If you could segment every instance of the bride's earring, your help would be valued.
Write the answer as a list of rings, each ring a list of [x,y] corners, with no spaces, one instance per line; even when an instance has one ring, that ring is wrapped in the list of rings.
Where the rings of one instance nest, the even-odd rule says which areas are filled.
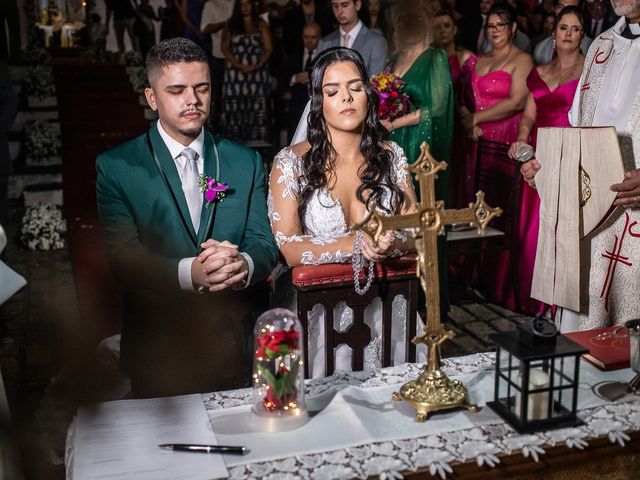
[[[555,50],[556,48],[556,43],[555,36],[553,37],[552,46],[552,50]]]

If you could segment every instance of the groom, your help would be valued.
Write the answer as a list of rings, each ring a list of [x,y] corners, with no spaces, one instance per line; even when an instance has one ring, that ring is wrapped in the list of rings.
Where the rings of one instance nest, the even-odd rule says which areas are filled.
[[[244,288],[263,280],[275,266],[278,252],[267,219],[265,176],[260,156],[254,151],[224,139],[214,138],[204,127],[209,114],[211,87],[208,60],[203,50],[188,39],[176,38],[159,43],[150,50],[146,62],[150,88],[144,90],[148,103],[159,114],[159,121],[145,134],[97,157],[97,205],[112,270],[125,289],[125,311],[121,344],[121,369],[130,375],[134,397],[164,396],[227,389],[241,386],[243,333],[241,321],[252,310],[249,292]],[[207,202],[199,185],[201,174],[228,184],[224,199]]]

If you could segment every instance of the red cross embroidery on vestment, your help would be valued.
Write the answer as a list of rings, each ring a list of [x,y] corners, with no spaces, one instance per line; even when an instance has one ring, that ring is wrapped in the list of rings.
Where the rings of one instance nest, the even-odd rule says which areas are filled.
[[[640,237],[640,232],[636,233],[631,229],[638,223],[635,221],[630,224],[630,219],[629,214],[625,211],[625,225],[621,237],[618,239],[618,235],[614,235],[614,245],[611,251],[606,251],[600,255],[609,260],[606,277],[601,291],[600,298],[605,298],[605,310],[608,311],[609,296],[615,273],[618,264],[629,266],[634,266],[629,260],[629,257],[621,255],[622,248],[626,233],[633,237]]]

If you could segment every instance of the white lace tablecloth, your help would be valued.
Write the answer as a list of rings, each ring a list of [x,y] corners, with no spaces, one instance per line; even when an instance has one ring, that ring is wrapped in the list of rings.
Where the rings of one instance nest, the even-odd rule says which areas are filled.
[[[474,461],[480,466],[494,467],[500,463],[500,456],[519,452],[536,463],[545,453],[546,448],[561,445],[581,450],[588,446],[590,439],[607,436],[611,442],[623,445],[630,439],[627,432],[640,430],[640,398],[629,396],[615,403],[602,400],[598,406],[579,410],[579,416],[585,423],[579,427],[526,434],[518,434],[499,418],[468,428],[430,433],[427,420],[424,436],[388,441],[370,442],[360,445],[302,455],[292,455],[274,460],[229,466],[229,474],[231,479],[331,479],[364,478],[375,475],[388,479],[402,478],[401,472],[427,468],[431,475],[444,478],[453,471],[451,464]],[[371,388],[402,383],[415,378],[420,373],[420,366],[412,363],[373,372],[338,372],[332,377],[310,380],[307,385],[307,396],[314,397],[336,386],[347,385]],[[451,378],[466,377],[470,374],[478,374],[494,369],[495,356],[491,352],[443,360],[443,369]],[[232,391],[203,394],[203,401],[212,418],[219,410],[250,404],[252,389],[241,389]],[[67,479],[72,480],[73,452],[73,424],[69,429],[66,452]],[[625,378],[625,372],[609,372],[605,377],[614,376],[613,380]],[[580,384],[580,392],[588,392],[593,385]],[[629,369],[629,379],[633,375]]]

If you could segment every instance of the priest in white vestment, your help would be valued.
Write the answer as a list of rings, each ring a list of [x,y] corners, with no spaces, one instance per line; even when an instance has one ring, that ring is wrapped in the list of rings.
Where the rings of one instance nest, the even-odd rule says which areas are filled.
[[[622,206],[606,221],[606,226],[591,238],[591,261],[588,287],[589,291],[588,312],[575,312],[561,308],[561,331],[568,331],[588,329],[623,323],[628,320],[640,318],[640,0],[611,0],[614,11],[622,17],[614,26],[597,37],[592,44],[585,59],[584,70],[569,114],[571,125],[577,127],[602,126],[614,126],[618,134],[625,171],[625,179],[620,183],[612,185],[611,189],[619,193],[614,204]],[[535,175],[540,168],[540,163],[535,160],[524,165],[522,171],[525,180],[535,187]]]

